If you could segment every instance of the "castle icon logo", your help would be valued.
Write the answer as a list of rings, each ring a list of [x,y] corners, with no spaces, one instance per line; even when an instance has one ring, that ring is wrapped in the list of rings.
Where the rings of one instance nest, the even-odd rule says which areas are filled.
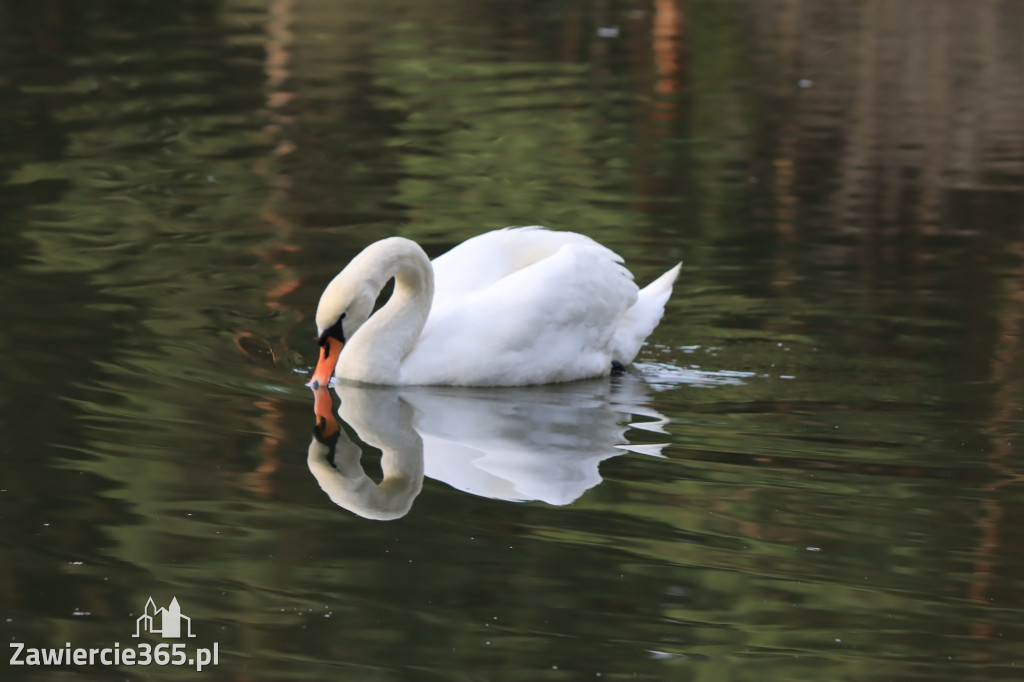
[[[148,632],[154,634],[159,634],[164,638],[196,637],[191,630],[191,618],[182,615],[179,603],[175,597],[167,608],[157,608],[151,596],[147,602],[143,615],[137,618],[136,632],[132,637],[140,637],[142,632]],[[183,622],[186,634],[182,635],[182,626]]]

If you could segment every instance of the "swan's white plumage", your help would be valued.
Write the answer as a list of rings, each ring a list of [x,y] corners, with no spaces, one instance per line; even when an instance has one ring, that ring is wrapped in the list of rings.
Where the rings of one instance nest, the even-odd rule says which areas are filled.
[[[499,230],[474,237],[428,264],[421,250],[408,240],[393,238],[371,245],[331,282],[321,299],[317,320],[320,334],[343,312],[350,311],[343,322],[351,337],[343,348],[334,373],[338,377],[371,383],[407,385],[524,385],[566,381],[609,374],[613,361],[628,365],[660,319],[680,266],[673,268],[641,292],[618,255],[584,235],[530,227]],[[389,303],[363,323],[366,305],[367,290],[374,296],[389,276],[396,278],[396,291]],[[421,281],[433,273],[433,297]],[[422,317],[427,300],[431,302],[425,322]]]
[[[614,335],[613,358],[624,365],[630,364],[635,358],[644,342],[661,320],[665,306],[672,292],[672,288],[682,264],[678,264],[650,284],[639,291],[636,303],[625,312],[618,324]]]

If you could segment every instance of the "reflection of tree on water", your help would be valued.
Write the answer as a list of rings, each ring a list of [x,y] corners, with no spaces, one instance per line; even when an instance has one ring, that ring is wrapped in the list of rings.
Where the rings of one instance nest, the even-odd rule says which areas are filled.
[[[991,202],[994,194],[1024,189],[1024,79],[1020,79],[1022,14],[1010,3],[963,3],[958,1],[826,3],[798,0],[790,3],[751,3],[749,21],[754,46],[773,57],[754,64],[763,74],[750,95],[763,106],[757,118],[757,159],[752,159],[755,178],[772,188],[779,240],[820,241],[816,228],[853,238],[849,256],[858,260],[873,279],[905,276],[940,244],[928,244],[928,238],[942,233],[963,236],[962,225],[953,225],[950,208]],[[807,208],[826,209],[833,221],[813,221]]]
[[[646,406],[646,386],[641,378],[628,376],[553,386],[507,389],[475,389],[370,387],[341,384],[335,387],[342,403],[337,413],[364,443],[381,450],[382,481],[377,485],[366,473],[360,461],[364,451],[335,422],[329,389],[315,390],[317,426],[309,448],[308,466],[328,496],[337,504],[363,517],[387,521],[406,515],[421,490],[424,475],[480,497],[513,501],[539,500],[554,505],[568,505],[602,481],[597,469],[602,460],[630,451],[659,456],[662,444],[630,444],[625,433],[632,427],[661,433],[666,418]],[[634,415],[646,418],[642,423],[629,423]]]

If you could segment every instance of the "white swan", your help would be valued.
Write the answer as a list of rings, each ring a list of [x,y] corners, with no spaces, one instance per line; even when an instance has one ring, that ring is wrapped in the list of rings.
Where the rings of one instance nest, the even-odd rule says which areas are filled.
[[[379,241],[362,250],[325,288],[315,316],[322,351],[310,385],[327,385],[332,375],[348,380],[385,385],[513,386],[561,382],[610,374],[614,367],[629,365],[660,319],[681,265],[677,265],[640,291],[618,255],[584,235],[535,227],[499,229],[468,240],[432,262],[415,242],[397,236]],[[395,280],[393,295],[379,311],[372,313],[377,296],[391,277]]]

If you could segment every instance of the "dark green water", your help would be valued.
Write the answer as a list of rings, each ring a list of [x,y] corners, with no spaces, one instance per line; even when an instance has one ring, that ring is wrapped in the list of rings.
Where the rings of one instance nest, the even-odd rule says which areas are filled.
[[[219,647],[218,666],[4,666],[0,679],[903,681],[1022,680],[1024,672],[1024,8],[1018,2],[738,0],[545,2],[244,0],[173,2],[0,0],[0,633],[30,648],[135,646],[176,641],[131,637],[149,596],[162,608],[176,597],[194,632],[187,649]],[[682,259],[686,264],[665,318],[628,376],[568,386],[513,390],[352,390],[343,403],[346,487],[307,459],[313,422],[314,305],[328,279],[370,241],[396,234],[418,239],[433,256],[485,229],[532,222],[587,233],[620,252],[643,283]],[[352,492],[359,451],[370,479],[398,482]],[[373,497],[395,520],[374,522],[356,514]]]

